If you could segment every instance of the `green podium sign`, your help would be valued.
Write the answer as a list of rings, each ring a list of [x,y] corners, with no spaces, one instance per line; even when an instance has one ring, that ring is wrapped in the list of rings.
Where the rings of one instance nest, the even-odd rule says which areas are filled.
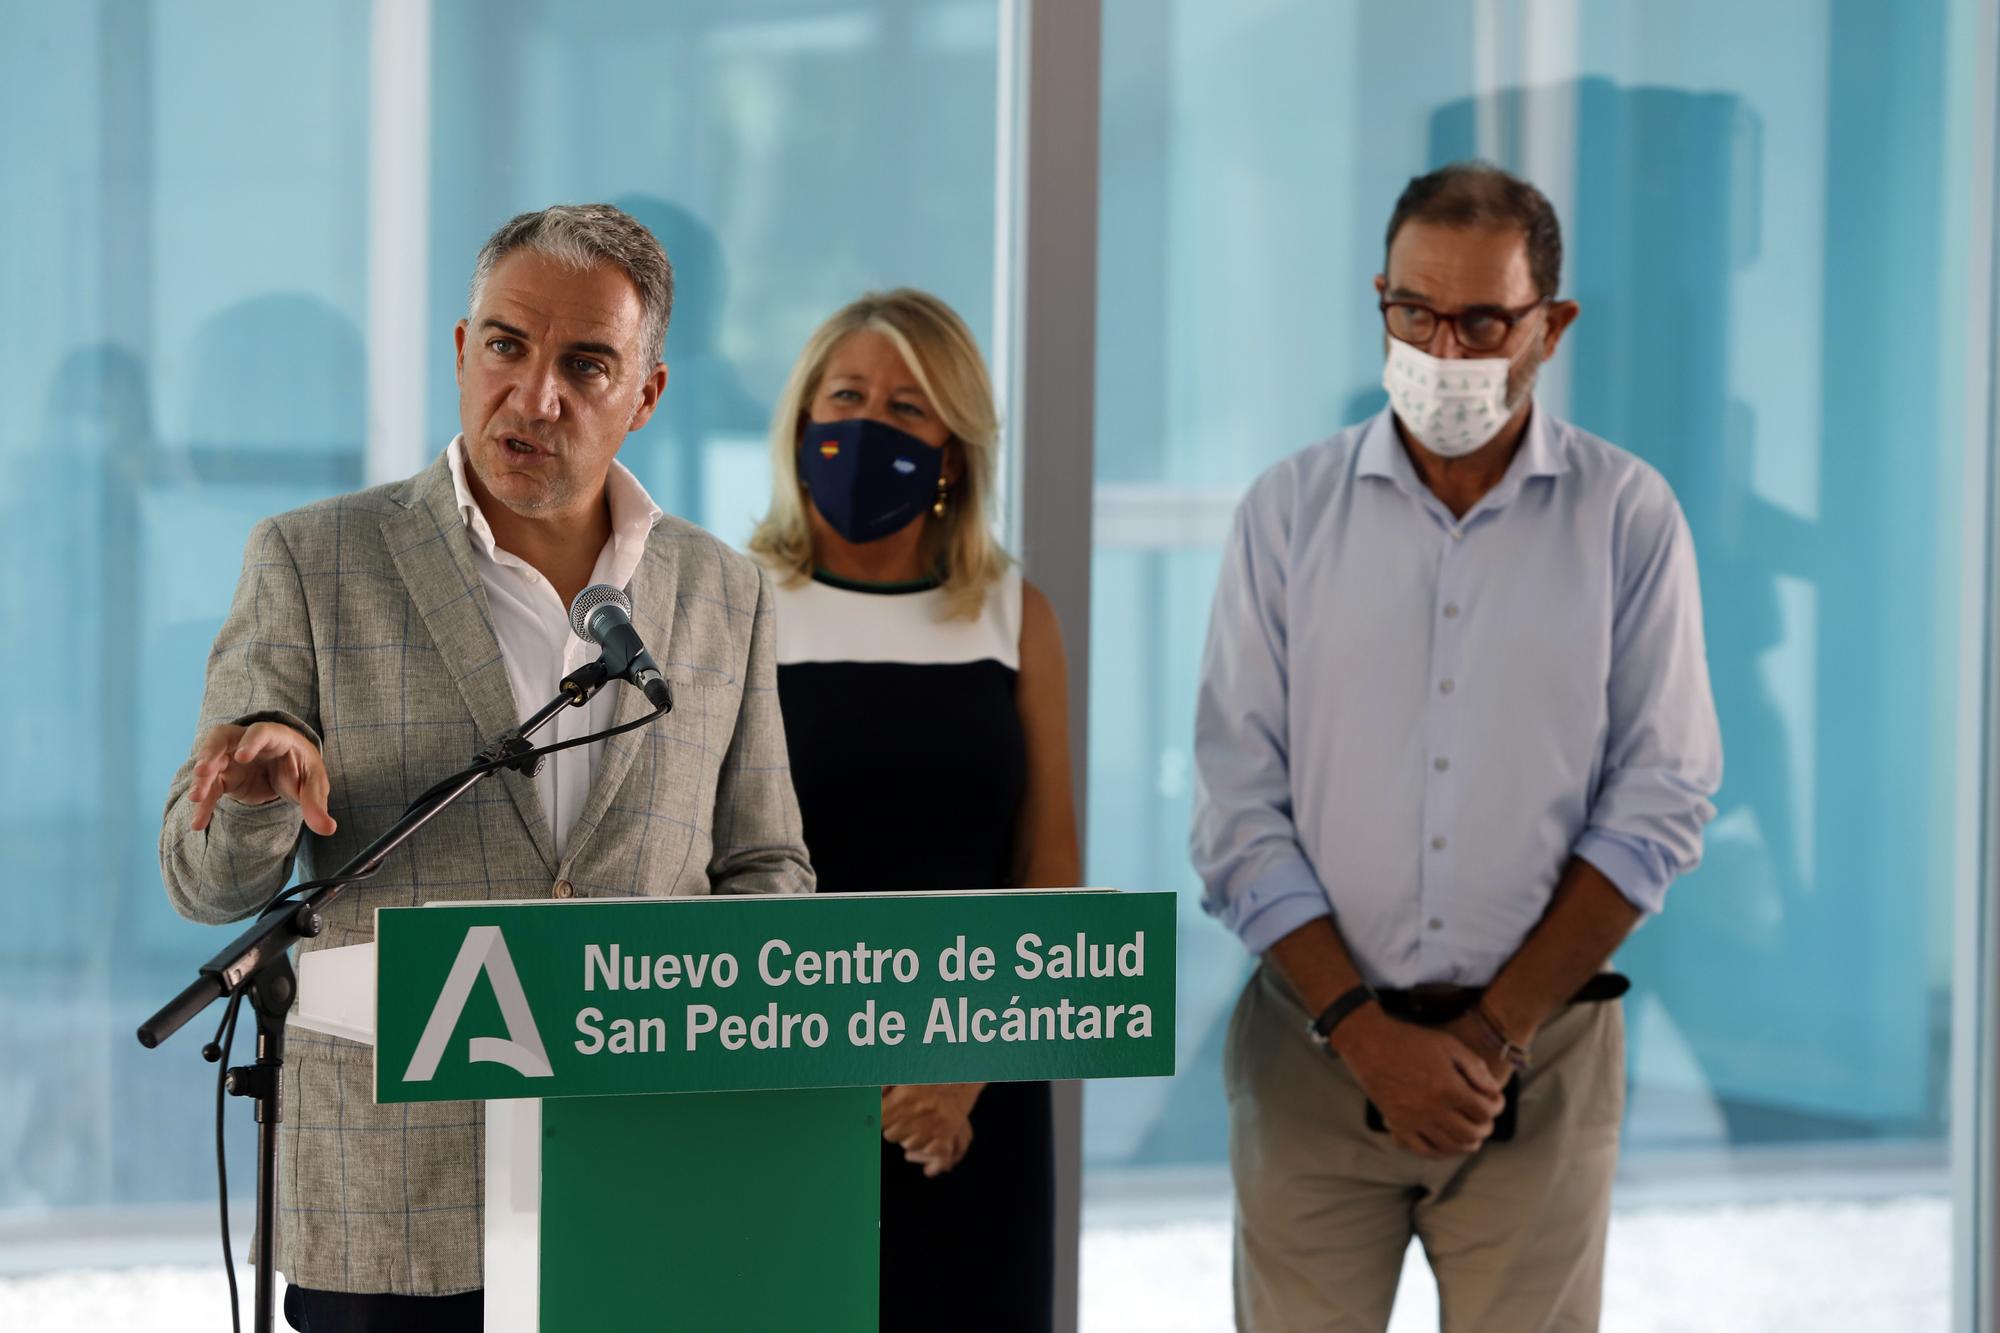
[[[880,1158],[879,1090],[882,1085],[1167,1075],[1173,1072],[1176,897],[1081,890],[956,894],[646,899],[378,908],[375,1089],[378,1102],[489,1100],[488,1328],[874,1329]],[[531,1220],[496,1244],[507,1207]]]

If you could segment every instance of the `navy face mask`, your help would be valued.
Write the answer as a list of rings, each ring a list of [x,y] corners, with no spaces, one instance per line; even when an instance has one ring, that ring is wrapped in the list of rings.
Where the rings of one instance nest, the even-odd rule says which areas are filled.
[[[807,424],[799,445],[798,469],[818,511],[844,539],[859,544],[881,539],[916,521],[935,500],[944,451],[894,427],[871,419],[859,418],[836,422]]]

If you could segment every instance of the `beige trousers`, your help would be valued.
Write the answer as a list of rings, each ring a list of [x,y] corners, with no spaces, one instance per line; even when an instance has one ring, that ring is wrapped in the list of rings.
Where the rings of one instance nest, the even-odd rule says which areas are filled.
[[[1230,1153],[1237,1198],[1234,1288],[1238,1328],[1254,1333],[1378,1333],[1386,1327],[1409,1239],[1419,1237],[1439,1284],[1443,1333],[1534,1333],[1598,1328],[1606,1231],[1624,1097],[1623,1018],[1617,1001],[1574,1005],[1544,1024],[1522,1083],[1516,1137],[1466,1156],[1431,1161],[1410,1153],[1364,1125],[1366,1099],[1349,1070],[1306,1034],[1308,1016],[1286,982],[1267,964],[1254,973],[1234,1012],[1225,1049],[1224,1078],[1230,1109]]]

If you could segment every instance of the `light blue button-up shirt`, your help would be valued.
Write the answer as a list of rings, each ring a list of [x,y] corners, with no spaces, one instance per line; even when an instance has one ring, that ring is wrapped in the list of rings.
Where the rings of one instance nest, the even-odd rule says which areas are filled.
[[[1387,411],[1277,464],[1254,483],[1235,516],[1212,612],[1198,701],[1192,854],[1210,909],[1256,953],[1303,924],[1331,913],[1363,977],[1373,985],[1487,984],[1537,924],[1571,855],[1589,860],[1640,910],[1658,912],[1671,880],[1695,867],[1721,775],[1721,746],[1708,679],[1694,550],[1687,524],[1665,480],[1643,461],[1536,408],[1505,478],[1460,521],[1421,482]]]

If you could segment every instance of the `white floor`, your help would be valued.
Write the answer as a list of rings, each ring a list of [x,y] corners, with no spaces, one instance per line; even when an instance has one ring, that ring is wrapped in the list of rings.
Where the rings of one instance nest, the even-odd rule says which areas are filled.
[[[1612,1226],[1603,1328],[1612,1333],[1940,1333],[1948,1327],[1950,1220],[1947,1200],[1922,1196],[1862,1202],[1825,1201],[1637,1209],[1617,1213]],[[1086,1229],[1083,1250],[1081,1329],[1086,1333],[1189,1333],[1230,1329],[1228,1222],[1220,1215],[1164,1224],[1098,1223]],[[0,1331],[77,1333],[214,1333],[229,1326],[226,1289],[218,1266],[81,1270],[0,1279]],[[1420,1255],[1411,1251],[1390,1333],[1436,1329],[1437,1298]],[[241,1276],[248,1324],[249,1274]]]
[[[1607,1333],[1939,1333],[1949,1328],[1950,1220],[1948,1201],[1934,1196],[1863,1202],[1824,1201],[1646,1209],[1616,1213],[1609,1244],[1603,1326]],[[1081,1329],[1088,1333],[1202,1333],[1230,1328],[1229,1225],[1221,1218],[1149,1227],[1094,1227],[1086,1231],[1083,1252]],[[1407,1259],[1390,1333],[1414,1333],[1438,1328],[1437,1293],[1421,1254],[1414,1246]]]

